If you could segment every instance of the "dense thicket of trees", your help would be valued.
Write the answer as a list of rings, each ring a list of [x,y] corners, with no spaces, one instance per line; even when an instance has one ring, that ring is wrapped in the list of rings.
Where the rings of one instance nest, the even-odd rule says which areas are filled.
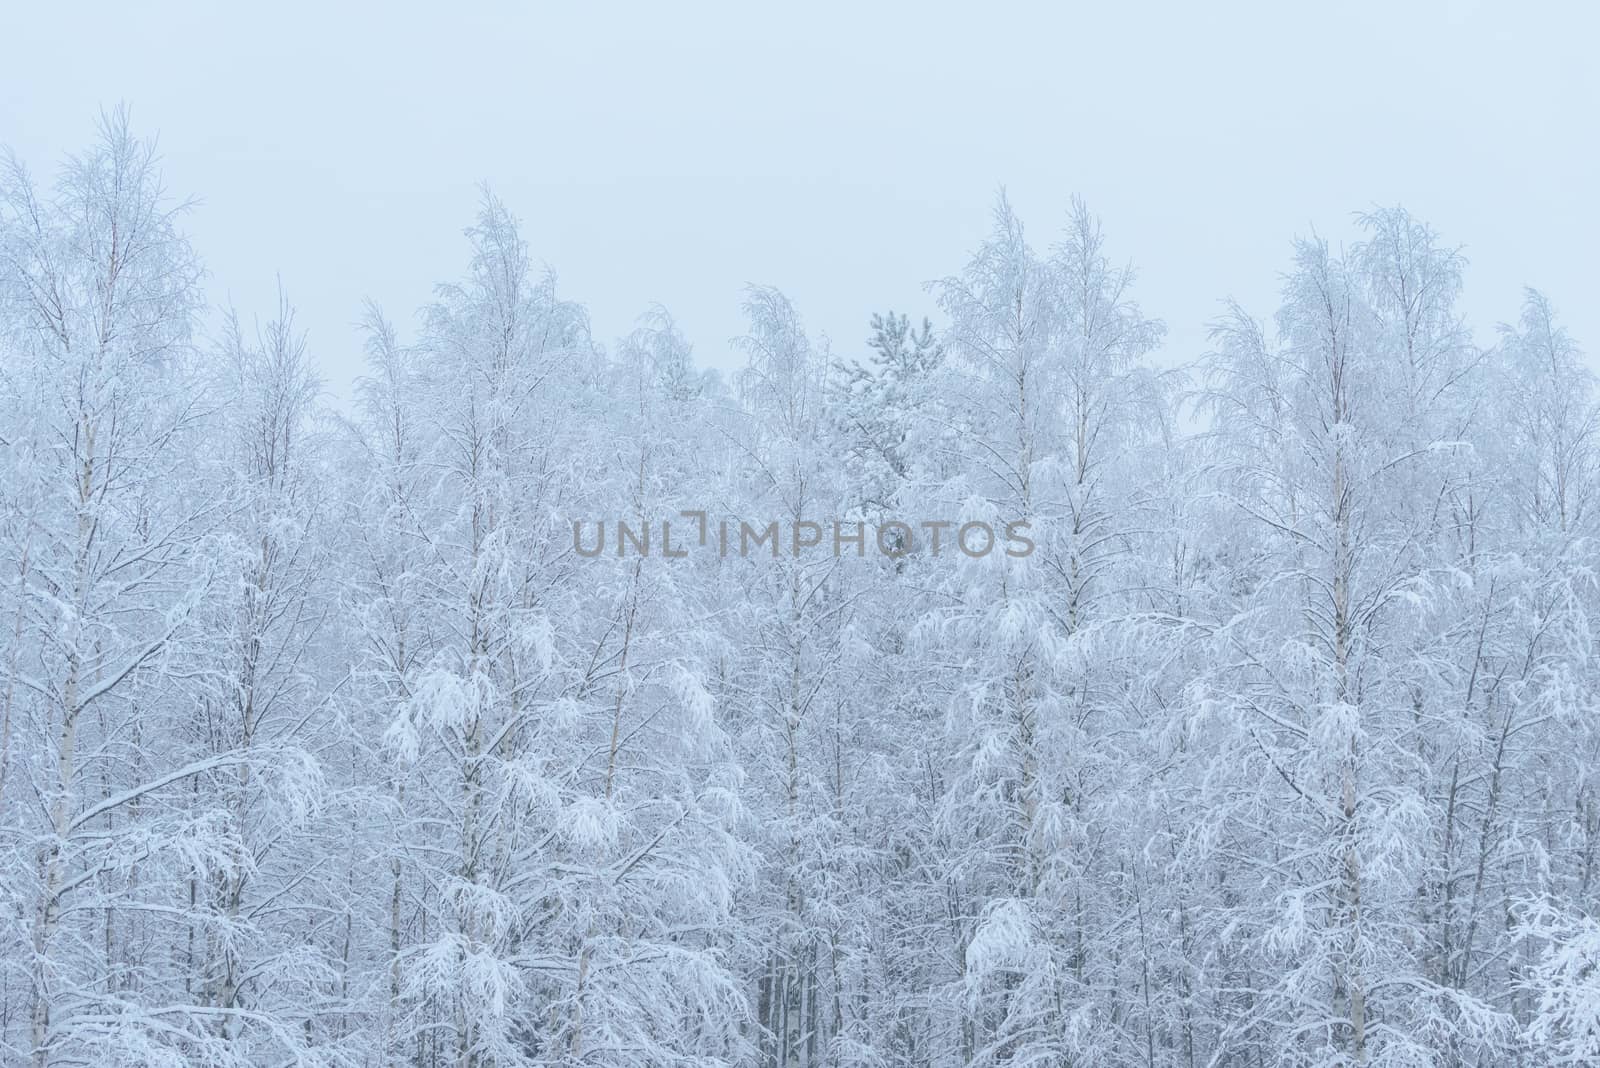
[[[1600,672],[1596,644],[1600,410],[1585,359],[1546,299],[1530,289],[1496,338],[1473,338],[1457,309],[1466,264],[1456,248],[1399,208],[1363,215],[1351,247],[1296,241],[1273,316],[1221,305],[1211,351],[1180,370],[1155,361],[1163,335],[1084,204],[1039,246],[1002,197],[983,246],[929,292],[930,321],[874,314],[866,345],[835,355],[777,289],[751,287],[738,374],[703,372],[665,309],[609,347],[531,255],[511,213],[488,190],[464,243],[465,268],[406,333],[367,308],[368,369],[344,415],[323,402],[314,353],[286,298],[265,315],[207,315],[200,262],[148,145],[118,116],[47,185],[10,162],[0,183],[0,1062],[42,1065],[779,1066],[1527,1066],[1600,1064]]]

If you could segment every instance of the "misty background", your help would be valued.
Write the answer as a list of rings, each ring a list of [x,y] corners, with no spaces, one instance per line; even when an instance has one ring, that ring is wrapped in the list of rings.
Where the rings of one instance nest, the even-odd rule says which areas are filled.
[[[1293,234],[1345,237],[1355,210],[1400,203],[1464,248],[1471,263],[1464,306],[1480,340],[1516,314],[1524,283],[1543,288],[1594,362],[1600,335],[1589,260],[1600,245],[1597,8],[1578,4],[1361,4],[1339,6],[807,4],[782,12],[743,5],[645,6],[279,4],[250,9],[179,4],[14,6],[3,16],[10,45],[0,71],[0,138],[46,179],[62,156],[91,141],[97,112],[127,102],[138,132],[159,134],[169,190],[199,200],[186,226],[209,267],[208,296],[250,317],[269,314],[281,274],[333,396],[345,396],[363,361],[354,323],[369,296],[406,327],[437,281],[460,273],[480,181],[487,180],[522,220],[534,256],[557,270],[565,296],[588,305],[597,339],[610,343],[653,301],[670,308],[706,365],[732,368],[745,282],[779,285],[840,356],[863,352],[869,313],[892,307],[918,316],[935,311],[922,283],[955,270],[988,229],[995,191],[1005,186],[1041,249],[1054,242],[1074,192],[1104,219],[1113,256],[1136,263],[1140,303],[1170,327],[1161,359],[1181,363],[1207,349],[1206,324],[1230,294],[1264,317],[1276,306],[1277,277],[1262,264],[1286,264]]]

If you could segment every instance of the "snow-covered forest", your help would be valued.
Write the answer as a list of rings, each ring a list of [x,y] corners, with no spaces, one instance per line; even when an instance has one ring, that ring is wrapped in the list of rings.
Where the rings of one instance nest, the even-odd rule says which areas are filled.
[[[703,370],[667,308],[646,308],[628,337],[598,338],[505,204],[488,191],[426,309],[362,308],[368,362],[347,406],[331,402],[292,302],[233,310],[209,304],[182,190],[165,190],[152,144],[117,115],[55,174],[0,174],[0,1061],[8,1065],[892,1068],[1600,1065],[1600,835],[1596,537],[1600,532],[1600,409],[1583,353],[1539,291],[1503,293],[1506,326],[1475,337],[1457,306],[1468,266],[1454,241],[1398,207],[1361,213],[1354,243],[1285,234],[1277,307],[1218,306],[1208,353],[1160,353],[1165,327],[1094,211],[1077,200],[1027,227],[998,196],[988,238],[964,263],[928,264],[927,306],[865,314],[860,337],[825,345],[777,288],[749,287],[738,373]],[[952,550],[960,528],[1022,522],[1031,552]],[[779,532],[749,551],[712,551],[723,521]]]

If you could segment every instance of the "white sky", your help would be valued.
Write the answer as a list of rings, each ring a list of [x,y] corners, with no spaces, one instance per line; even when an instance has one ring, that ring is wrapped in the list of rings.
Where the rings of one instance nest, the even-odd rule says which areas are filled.
[[[1600,246],[1600,4],[1138,3],[1079,4],[796,4],[480,5],[461,13],[444,4],[16,4],[0,18],[0,137],[46,178],[60,156],[89,142],[98,109],[127,101],[139,131],[159,133],[170,189],[202,198],[188,227],[211,270],[208,293],[249,315],[269,312],[280,271],[335,394],[362,366],[353,322],[368,295],[406,327],[435,282],[460,275],[479,179],[488,179],[521,219],[534,255],[552,265],[608,345],[654,300],[674,312],[706,364],[730,367],[744,282],[778,284],[841,355],[860,352],[871,310],[934,311],[922,282],[955,271],[983,235],[996,188],[1006,185],[1040,248],[1051,243],[1074,191],[1104,218],[1113,255],[1139,265],[1141,303],[1170,324],[1166,358],[1182,361],[1205,350],[1204,325],[1230,293],[1268,316],[1294,233],[1348,236],[1352,211],[1400,202],[1430,222],[1471,259],[1466,310],[1475,328],[1515,317],[1524,282],[1545,288],[1592,359],[1600,350],[1600,304],[1591,257]]]

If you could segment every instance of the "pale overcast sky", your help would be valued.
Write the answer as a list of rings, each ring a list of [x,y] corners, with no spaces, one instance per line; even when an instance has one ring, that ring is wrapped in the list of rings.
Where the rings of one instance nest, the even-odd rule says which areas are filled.
[[[159,133],[169,188],[202,199],[188,226],[211,270],[208,294],[249,314],[270,311],[275,273],[283,275],[335,394],[361,367],[354,321],[369,295],[406,327],[435,282],[460,274],[479,181],[487,178],[522,220],[533,254],[558,270],[565,294],[589,306],[597,337],[610,344],[654,300],[676,314],[704,363],[728,367],[745,282],[778,284],[839,353],[859,353],[871,310],[935,311],[921,283],[956,270],[985,231],[995,190],[1006,185],[1040,248],[1050,245],[1075,191],[1104,219],[1114,255],[1139,265],[1141,303],[1170,324],[1166,358],[1182,361],[1205,349],[1204,325],[1230,293],[1268,316],[1294,233],[1348,236],[1354,210],[1401,202],[1465,249],[1471,263],[1465,312],[1479,329],[1515,316],[1524,282],[1545,289],[1593,359],[1600,346],[1593,253],[1600,248],[1600,17],[1593,3],[813,4],[621,5],[42,4],[15,5],[0,18],[8,44],[0,71],[0,135],[42,176],[91,137],[98,109],[128,102],[138,130]]]

